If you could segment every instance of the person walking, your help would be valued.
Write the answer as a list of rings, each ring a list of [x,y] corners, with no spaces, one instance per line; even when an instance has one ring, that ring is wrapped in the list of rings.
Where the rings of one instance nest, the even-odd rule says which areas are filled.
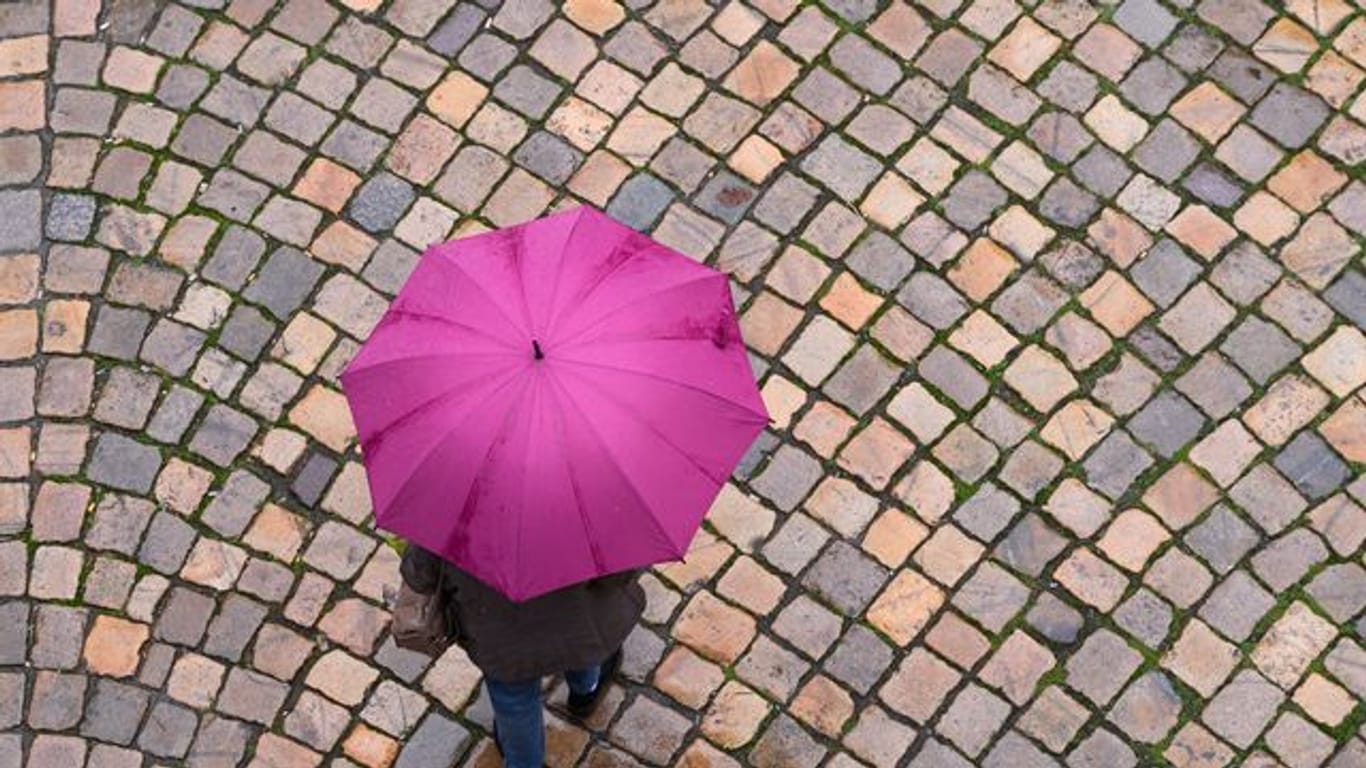
[[[621,664],[620,647],[644,611],[646,596],[637,582],[642,567],[683,559],[708,510],[769,418],[741,335],[729,276],[669,248],[588,206],[429,248],[340,377],[363,457],[376,525],[408,540],[392,628],[396,644],[435,654],[444,650],[449,628],[485,676],[500,743],[509,768],[540,768],[546,747],[540,693],[544,676],[565,674],[570,716],[589,717]]]
[[[400,572],[405,585],[422,596],[441,590],[452,640],[461,646],[481,672],[494,710],[494,738],[508,768],[542,768],[546,749],[541,689],[544,676],[563,674],[568,687],[567,712],[580,721],[591,718],[622,664],[622,645],[642,615],[646,598],[638,582],[641,570],[610,574],[562,588],[524,602],[514,602],[446,560],[417,545],[409,543],[401,559]]]

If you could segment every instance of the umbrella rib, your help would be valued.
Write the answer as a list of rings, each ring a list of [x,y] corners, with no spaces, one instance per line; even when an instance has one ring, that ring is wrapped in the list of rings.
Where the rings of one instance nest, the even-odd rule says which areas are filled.
[[[588,288],[587,292],[578,298],[578,305],[581,306],[597,292],[599,288],[613,277],[628,263],[636,256],[634,254],[616,263],[613,267],[601,276]],[[623,250],[631,239],[629,234],[615,245],[604,260],[609,262],[615,255]],[[558,313],[551,317],[549,325],[553,326]]]
[[[478,291],[485,296],[489,303],[500,316],[510,325],[526,333],[526,329],[521,327],[514,321],[486,288],[477,281],[452,257],[446,257],[445,262],[453,268]]]
[[[452,387],[407,411],[367,438],[364,442],[369,443],[371,452],[376,451],[375,442],[382,441],[387,434],[416,418],[421,413],[427,411],[456,394],[457,387]],[[517,371],[513,370],[505,374],[505,380],[493,387],[487,395],[479,401],[479,405],[483,406],[512,381]],[[415,463],[414,469],[429,457],[431,452],[444,443],[444,437],[419,461]],[[404,485],[413,473],[409,472],[400,485]]]
[[[644,510],[659,534],[673,549],[676,555],[681,557],[683,552],[677,544],[669,535],[663,525],[627,473],[617,465],[617,469],[622,478],[636,500]],[[598,431],[578,401],[568,389],[561,384],[566,400],[578,413],[587,427],[589,433],[602,449],[605,454],[615,462],[615,456],[612,452],[607,442]]]
[[[536,334],[535,325],[526,291],[526,282],[524,274],[524,260],[526,256],[525,241],[525,228],[517,228],[513,237],[513,249],[515,269],[524,321],[529,334],[534,338]]]
[[[489,444],[471,476],[471,481],[459,505],[460,513],[446,538],[442,551],[450,551],[452,543],[462,529],[473,510],[469,502],[473,491],[485,469],[497,441],[496,439]],[[413,464],[413,469],[404,479],[402,486],[406,486],[409,479],[438,451],[451,439],[462,434],[455,429],[436,443],[421,459]],[[481,407],[504,389],[513,379],[509,378],[491,391],[481,402]],[[506,428],[507,420],[511,417],[512,409],[508,409],[508,413],[504,415],[502,428]]]
[[[695,284],[704,280],[724,276],[715,272],[694,278],[691,278],[662,289],[644,294],[621,305],[602,315],[588,325],[573,334],[569,337],[558,342],[558,346],[562,349],[585,334],[597,328],[623,311],[638,305],[650,299],[673,290]]]
[[[583,504],[581,489],[571,461],[568,447],[567,430],[562,412],[555,410],[557,430],[573,497],[574,508],[579,518],[597,572],[601,574],[607,570],[601,550],[594,536],[594,528]],[[558,396],[564,388],[557,376],[552,374],[546,377],[553,386],[553,390]]]
[[[482,328],[448,318],[443,316],[395,307],[391,307],[388,313],[394,317],[395,321],[405,319],[427,320],[466,330],[499,343],[500,345],[511,349],[515,349],[514,345]]]
[[[544,326],[536,331],[543,336],[547,335],[554,319],[553,314],[555,313],[564,270],[564,254],[568,252],[577,231],[584,218],[585,207],[580,207],[577,212],[575,221],[571,227],[561,252],[559,266],[555,271],[555,281],[552,287],[552,292],[547,310],[548,314]]]
[[[505,353],[501,352],[475,353],[455,352],[446,352],[408,355],[386,359],[378,362],[367,364],[351,370],[346,371],[345,378],[351,378],[357,374],[386,367],[395,364],[425,359],[456,358],[473,360],[482,358],[505,359],[518,359],[522,357],[510,351]]]
[[[609,396],[601,399],[611,404],[619,411],[638,423],[681,456],[701,474],[719,486],[725,483],[725,478],[717,478],[690,454],[650,423],[643,419],[634,410],[622,406]]]
[[[562,358],[556,358],[559,362],[632,375],[659,381],[665,384],[671,385],[697,392],[754,416],[757,423],[767,424],[769,420],[768,414],[759,414],[743,404],[701,387],[657,374],[637,370],[609,364]]]
[[[516,540],[514,548],[514,563],[511,580],[518,580],[522,572],[524,523],[526,519],[527,491],[530,485],[527,481],[535,424],[536,409],[532,407],[525,417],[527,436],[520,466],[520,501],[515,522]],[[528,399],[539,405],[541,395],[540,387],[533,387]],[[534,384],[541,383],[541,377],[536,377],[529,380]],[[509,409],[509,419],[513,409]]]

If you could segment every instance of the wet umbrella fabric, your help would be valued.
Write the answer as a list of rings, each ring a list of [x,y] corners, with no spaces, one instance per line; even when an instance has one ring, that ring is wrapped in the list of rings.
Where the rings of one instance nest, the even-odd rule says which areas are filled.
[[[767,420],[740,335],[727,278],[586,206],[503,230],[445,243],[429,249],[371,335],[341,376],[363,451],[377,524],[439,554],[514,600],[524,600],[593,577],[681,557],[718,491]]]

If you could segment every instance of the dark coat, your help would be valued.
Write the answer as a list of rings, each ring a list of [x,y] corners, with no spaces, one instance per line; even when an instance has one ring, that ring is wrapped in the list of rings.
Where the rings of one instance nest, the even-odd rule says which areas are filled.
[[[487,678],[516,682],[593,666],[617,651],[636,624],[645,608],[645,595],[638,583],[639,570],[610,575],[561,589],[524,602],[514,602],[439,556],[410,543],[401,559],[401,576],[413,590],[430,595],[440,581],[448,592],[447,603],[458,631],[457,641]]]

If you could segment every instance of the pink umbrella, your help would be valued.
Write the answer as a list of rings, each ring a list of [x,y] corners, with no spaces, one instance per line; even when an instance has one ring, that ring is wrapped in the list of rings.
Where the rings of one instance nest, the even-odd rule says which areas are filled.
[[[378,524],[446,558],[516,601],[601,575],[681,557],[718,491],[767,419],[741,339],[726,275],[705,267],[586,206],[525,224],[431,247],[371,335],[341,377],[361,442]]]

